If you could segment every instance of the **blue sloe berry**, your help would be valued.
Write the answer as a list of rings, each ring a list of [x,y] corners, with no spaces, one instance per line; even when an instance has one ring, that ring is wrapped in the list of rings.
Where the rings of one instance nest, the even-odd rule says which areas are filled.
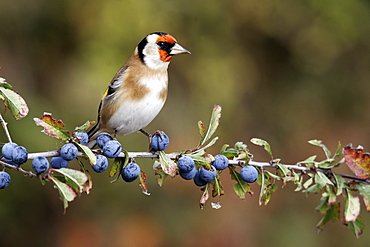
[[[166,149],[168,147],[169,143],[169,137],[163,132],[158,132],[151,137],[151,141],[150,146],[151,144],[151,150],[156,151],[162,151]]]
[[[100,133],[97,137],[96,140],[97,145],[101,148],[103,148],[105,144],[109,141],[113,140],[112,136],[109,134],[105,132]]]
[[[75,131],[74,136],[79,138],[79,143],[83,145],[87,145],[88,141],[88,134],[85,132],[76,132]]]
[[[240,172],[241,178],[248,183],[252,183],[256,181],[258,177],[258,173],[257,169],[254,166],[248,165],[242,168]]]
[[[66,160],[61,157],[53,157],[50,162],[50,163],[52,167],[52,168],[56,169],[65,168],[68,166],[69,162],[69,161]]]
[[[194,179],[194,178],[197,173],[197,171],[195,167],[190,171],[188,172],[179,171],[179,174],[183,179],[188,180]]]
[[[0,171],[0,189],[3,189],[9,186],[11,179],[10,175],[6,172],[4,171]]]
[[[229,161],[227,157],[223,155],[219,154],[213,157],[216,159],[210,163],[218,170],[224,170],[227,166],[228,168]]]
[[[28,153],[26,148],[22,146],[18,146],[14,148],[12,152],[12,161],[17,164],[20,165],[26,162],[28,158]]]
[[[14,148],[18,146],[16,143],[8,142],[10,143],[5,143],[3,147],[2,148],[2,156],[7,159],[10,160],[12,159],[12,153],[14,149]]]
[[[39,156],[35,158],[34,159],[32,162],[32,169],[37,173],[42,173],[48,170],[49,168],[49,162],[46,157],[41,156]]]
[[[60,156],[64,159],[68,161],[70,161],[76,158],[78,154],[78,150],[76,146],[75,145],[71,143],[66,143],[68,144],[63,145],[61,149],[60,150]]]
[[[200,187],[204,186],[208,183],[207,182],[203,180],[200,176],[200,172],[198,170],[195,175],[193,180],[196,185]]]
[[[103,147],[103,153],[106,157],[111,158],[115,158],[120,154],[122,150],[122,146],[119,142],[115,140],[111,140],[111,141],[106,142],[104,146]]]
[[[214,180],[216,176],[216,171],[215,167],[211,165],[211,169],[209,170],[203,167],[199,169],[199,175],[201,179],[207,182],[210,182]]]
[[[193,170],[195,166],[193,159],[188,156],[182,156],[178,161],[178,168],[180,172],[189,172]]]
[[[124,181],[128,182],[132,182],[138,178],[140,174],[140,168],[138,164],[134,163],[128,163],[127,166],[122,169],[121,174],[122,177]]]
[[[108,161],[106,157],[102,155],[97,155],[96,158],[96,164],[92,166],[92,168],[95,172],[100,173],[104,172],[107,169],[108,165]]]

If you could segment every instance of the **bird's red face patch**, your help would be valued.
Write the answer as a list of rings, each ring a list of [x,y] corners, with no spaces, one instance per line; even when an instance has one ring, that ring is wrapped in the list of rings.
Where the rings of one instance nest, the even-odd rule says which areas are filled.
[[[157,44],[161,44],[162,43],[171,45],[173,45],[168,47],[171,47],[177,42],[175,38],[173,36],[169,35],[162,35],[157,38]],[[170,50],[168,49],[164,49],[160,48],[159,51],[160,59],[165,62],[169,62],[170,61],[172,57],[169,53],[170,53]]]

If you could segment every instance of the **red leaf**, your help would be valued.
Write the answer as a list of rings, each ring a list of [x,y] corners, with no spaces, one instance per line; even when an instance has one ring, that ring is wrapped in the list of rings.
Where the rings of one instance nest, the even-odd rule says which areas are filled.
[[[148,187],[146,181],[146,176],[145,172],[141,171],[140,170],[140,175],[139,177],[140,181],[139,186],[141,187],[142,191],[142,193],[146,195],[150,195],[150,193],[148,191]]]
[[[44,113],[44,115],[40,118],[34,118],[36,125],[42,126],[45,130],[41,131],[50,136],[58,139],[65,140],[69,138],[70,137],[70,133],[69,132],[64,130],[64,123],[60,120],[55,120],[50,113]]]
[[[343,152],[345,160],[346,163],[351,170],[355,175],[361,179],[367,179],[370,175],[370,154],[368,153],[363,153],[363,148],[360,146],[356,148],[352,148],[352,144],[350,144],[343,148]]]

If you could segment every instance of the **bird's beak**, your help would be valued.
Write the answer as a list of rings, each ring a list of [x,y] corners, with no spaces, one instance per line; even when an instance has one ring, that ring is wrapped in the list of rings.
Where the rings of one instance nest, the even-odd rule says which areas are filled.
[[[190,51],[189,51],[181,46],[177,43],[175,43],[175,45],[171,48],[171,52],[168,54],[172,56],[174,55],[181,54],[191,54]]]

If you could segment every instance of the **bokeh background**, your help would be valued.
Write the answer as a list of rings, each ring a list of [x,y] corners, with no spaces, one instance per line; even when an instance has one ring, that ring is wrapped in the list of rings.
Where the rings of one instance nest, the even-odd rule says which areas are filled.
[[[28,148],[30,152],[56,150],[62,143],[41,133],[41,128],[35,125],[32,118],[42,116],[43,112],[51,112],[55,118],[63,120],[70,131],[88,120],[95,120],[98,103],[107,85],[116,72],[130,56],[136,45],[146,35],[154,31],[164,31],[173,35],[193,54],[174,57],[169,70],[170,84],[168,101],[160,114],[146,129],[149,133],[161,128],[171,137],[169,152],[196,147],[198,140],[197,120],[208,122],[213,105],[220,104],[224,109],[218,133],[220,140],[209,152],[216,154],[224,143],[232,145],[238,140],[248,144],[257,161],[266,161],[270,159],[263,150],[249,142],[250,138],[257,137],[270,141],[275,156],[287,163],[295,163],[315,154],[323,158],[321,149],[308,145],[307,140],[320,139],[333,151],[338,143],[360,145],[370,150],[370,116],[369,112],[370,66],[370,2],[365,0],[338,0],[334,1],[302,0],[275,1],[271,0],[205,0],[201,1],[129,0],[82,1],[78,0],[1,0],[0,5],[0,76],[5,77],[28,102],[30,109],[29,115],[21,121],[14,121],[9,113],[5,116],[14,141]],[[58,193],[50,184],[43,186],[35,179],[29,179],[14,171],[10,171],[12,178],[11,186],[0,192],[0,246],[178,246],[182,247],[193,246],[365,246],[370,240],[369,228],[358,240],[341,222],[329,223],[321,234],[315,234],[315,225],[322,216],[314,211],[321,195],[306,195],[293,191],[295,186],[289,185],[273,194],[271,203],[266,206],[258,206],[259,186],[253,185],[255,195],[243,201],[234,194],[229,176],[225,173],[222,178],[226,194],[221,201],[222,209],[212,210],[208,202],[204,210],[198,208],[201,191],[190,182],[177,178],[167,180],[163,187],[159,187],[151,167],[154,160],[137,160],[147,173],[151,196],[142,195],[136,183],[128,184],[121,181],[111,185],[106,174],[93,174],[94,185],[90,195],[83,195],[72,203],[64,216]],[[146,138],[140,134],[133,134],[119,139],[128,151],[146,151],[148,146]],[[362,211],[365,224],[370,226],[370,216]],[[347,167],[341,167],[341,172],[351,174]],[[1,130],[0,143],[7,141]],[[30,162],[24,167],[30,169]]]

